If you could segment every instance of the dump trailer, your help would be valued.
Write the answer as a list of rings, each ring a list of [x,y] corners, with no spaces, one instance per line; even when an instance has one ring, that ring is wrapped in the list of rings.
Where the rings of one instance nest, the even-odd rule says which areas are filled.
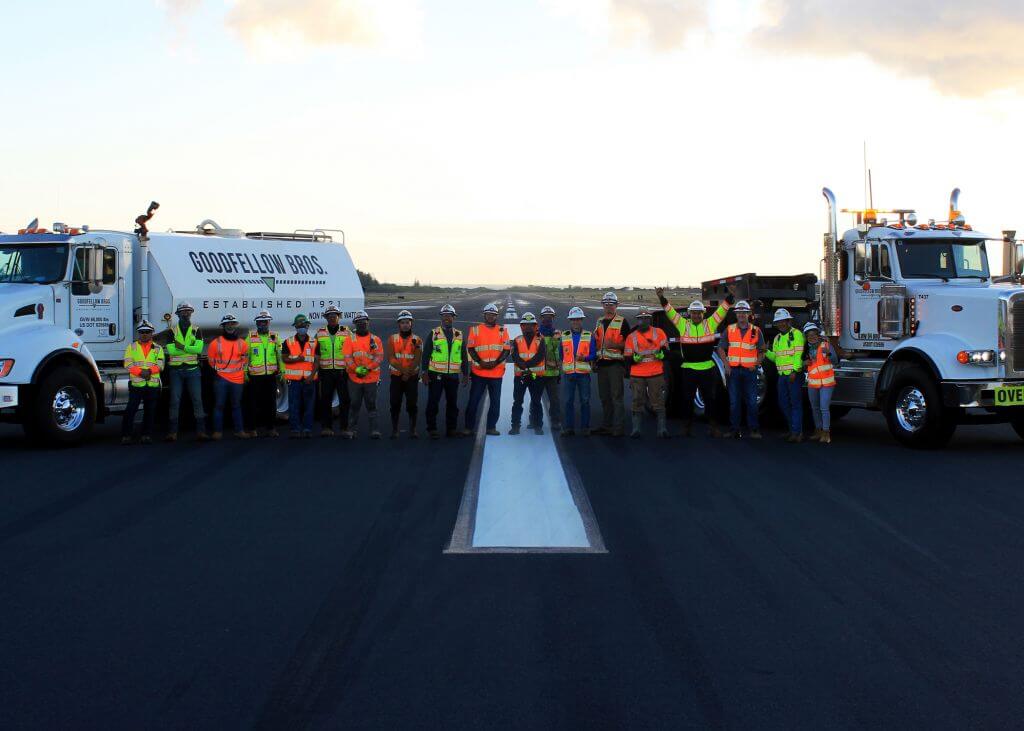
[[[20,423],[28,434],[51,442],[74,443],[84,438],[96,422],[123,410],[127,403],[129,378],[122,361],[125,348],[135,337],[135,326],[145,318],[157,327],[157,342],[168,341],[177,305],[188,301],[195,309],[192,320],[208,340],[219,334],[221,317],[232,312],[245,328],[262,309],[272,313],[275,329],[287,331],[295,314],[305,313],[314,326],[323,321],[323,309],[333,304],[343,311],[346,322],[364,306],[364,293],[340,231],[298,230],[291,233],[253,232],[222,228],[208,219],[191,231],[149,232],[143,215],[135,231],[93,230],[56,223],[48,230],[32,226],[11,235],[0,235],[0,421]]]
[[[974,230],[959,209],[960,189],[952,190],[947,216],[920,223],[914,209],[877,209],[843,210],[853,217],[853,227],[840,235],[835,195],[825,187],[828,216],[819,281],[811,274],[767,278],[750,274],[705,283],[704,297],[714,303],[724,297],[727,284],[739,284],[738,297],[749,298],[770,342],[774,332],[769,323],[774,309],[783,305],[794,314],[797,326],[813,316],[841,356],[831,408],[838,414],[857,408],[883,412],[892,436],[909,447],[935,448],[947,443],[959,424],[1009,423],[1024,439],[1024,289],[1021,285],[1024,249],[1013,230],[994,237]],[[1001,241],[1004,276],[996,278],[989,271],[987,243]],[[766,400],[773,400],[774,370],[765,363]]]

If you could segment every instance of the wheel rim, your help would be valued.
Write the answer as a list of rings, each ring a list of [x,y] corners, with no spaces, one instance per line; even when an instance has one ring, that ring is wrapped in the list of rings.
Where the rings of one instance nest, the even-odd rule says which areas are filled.
[[[52,416],[57,427],[61,430],[67,432],[73,432],[81,426],[86,416],[86,400],[83,393],[78,389],[72,386],[64,386],[55,393],[52,405]]]
[[[759,367],[757,370],[756,389],[756,400],[759,407],[763,404],[767,394],[768,384],[763,368]]]
[[[927,417],[927,403],[923,392],[914,386],[903,390],[900,394],[896,407],[896,418],[902,429],[911,433],[917,432],[924,427]]]

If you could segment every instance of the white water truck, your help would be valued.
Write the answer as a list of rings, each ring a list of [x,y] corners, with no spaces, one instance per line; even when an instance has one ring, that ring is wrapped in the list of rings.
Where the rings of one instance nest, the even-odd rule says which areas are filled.
[[[123,366],[123,350],[135,337],[135,326],[144,318],[157,325],[157,338],[175,324],[173,314],[178,304],[188,301],[195,309],[192,320],[208,340],[219,334],[221,316],[233,312],[245,329],[260,310],[268,310],[274,318],[273,327],[287,335],[295,314],[306,313],[314,327],[323,322],[322,310],[333,304],[343,311],[345,322],[364,306],[364,293],[340,231],[317,229],[280,233],[228,230],[207,219],[191,231],[149,232],[146,224],[158,206],[154,202],[133,232],[70,227],[57,222],[49,231],[33,224],[13,235],[0,235],[0,421],[19,423],[29,435],[51,442],[72,443],[82,440],[97,422],[124,409],[128,394],[128,375]]]

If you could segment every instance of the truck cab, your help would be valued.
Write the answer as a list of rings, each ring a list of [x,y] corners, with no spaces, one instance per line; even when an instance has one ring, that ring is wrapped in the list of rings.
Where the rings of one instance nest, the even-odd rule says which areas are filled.
[[[837,237],[835,197],[825,188],[830,211],[830,229],[826,239],[820,315],[824,331],[838,344],[841,356],[833,405],[882,410],[894,437],[908,446],[934,447],[946,444],[959,423],[1011,423],[1024,437],[1024,304],[1024,290],[1019,283],[1020,247],[1011,236],[993,237],[973,230],[959,211],[959,189],[952,193],[948,221],[919,223],[912,209],[846,211],[854,216],[854,227]],[[997,282],[989,271],[987,243],[1002,240],[1013,276]]]

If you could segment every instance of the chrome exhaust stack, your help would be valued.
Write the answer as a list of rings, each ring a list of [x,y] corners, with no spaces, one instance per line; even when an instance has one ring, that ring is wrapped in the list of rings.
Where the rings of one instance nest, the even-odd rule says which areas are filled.
[[[840,320],[839,305],[839,263],[840,247],[838,239],[837,207],[835,197],[832,191],[826,187],[821,190],[828,204],[828,231],[824,237],[823,276],[821,284],[821,299],[819,307],[823,335],[830,337],[837,337]]]

